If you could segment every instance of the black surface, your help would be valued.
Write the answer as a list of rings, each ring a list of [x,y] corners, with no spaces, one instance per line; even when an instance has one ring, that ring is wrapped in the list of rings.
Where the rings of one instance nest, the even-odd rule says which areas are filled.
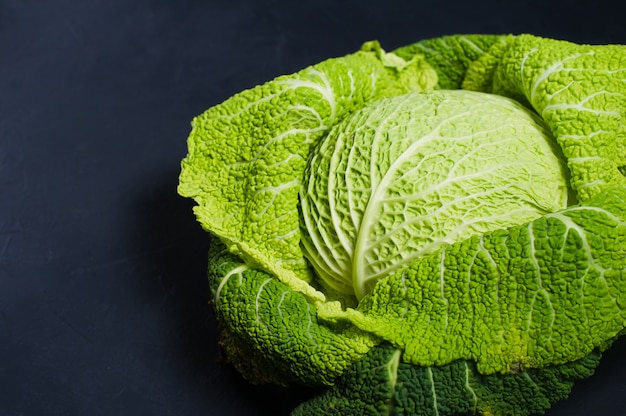
[[[216,330],[204,277],[207,237],[194,222],[190,202],[177,196],[175,189],[192,117],[238,91],[321,60],[355,51],[366,40],[378,39],[387,50],[428,37],[457,33],[530,33],[588,43],[626,43],[623,16],[611,2],[533,2],[353,1],[302,1],[96,0],[68,1],[1,0],[0,5],[0,343],[0,415],[284,415],[308,394],[304,391],[249,386],[231,368],[220,364]],[[548,416],[596,415],[619,416],[626,414],[626,343],[621,341],[608,352],[595,377],[580,383],[569,400],[553,407]]]

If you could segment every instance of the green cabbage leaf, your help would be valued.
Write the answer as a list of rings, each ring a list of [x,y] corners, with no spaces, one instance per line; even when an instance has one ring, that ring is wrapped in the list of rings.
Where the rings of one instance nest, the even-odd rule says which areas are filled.
[[[195,211],[201,226],[229,246],[229,250],[249,263],[272,274],[315,299],[324,299],[324,295],[307,285],[311,275],[299,245],[300,239],[298,208],[298,194],[310,146],[318,141],[336,122],[368,102],[381,98],[434,87],[438,77],[422,57],[417,55],[407,61],[383,51],[377,43],[368,43],[357,53],[341,58],[331,59],[292,75],[280,77],[268,83],[240,93],[195,118],[188,142],[189,153],[183,161],[179,187],[179,194],[193,198],[198,204]]]
[[[482,375],[469,361],[455,361],[441,366],[425,367],[408,364],[402,360],[402,350],[393,347],[387,343],[383,343],[369,351],[365,357],[346,370],[331,389],[295,409],[292,416],[355,416],[410,415],[438,416],[445,415],[514,415],[541,414],[555,402],[565,398],[576,381],[591,376],[599,362],[600,354],[594,353],[576,361],[560,366],[553,366],[540,370],[535,369],[503,375]]]
[[[469,359],[477,363],[478,370],[485,374],[516,372],[521,369],[538,368],[577,360],[592,352],[620,333],[626,321],[626,268],[626,187],[616,187],[587,200],[583,204],[545,215],[526,224],[484,233],[444,247],[413,262],[411,266],[379,282],[355,309],[340,310],[322,309],[325,318],[339,319],[345,317],[358,327],[377,335],[403,349],[404,360],[425,366],[446,364],[457,359]]]

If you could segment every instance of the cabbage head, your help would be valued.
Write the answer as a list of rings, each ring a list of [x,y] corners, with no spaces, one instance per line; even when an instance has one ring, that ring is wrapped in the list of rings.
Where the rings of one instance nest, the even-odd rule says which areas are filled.
[[[377,281],[402,269],[424,255],[446,245],[494,230],[528,222],[550,212],[554,212],[567,207],[567,183],[564,166],[556,152],[554,139],[540,118],[513,100],[495,95],[461,90],[437,90],[425,92],[414,92],[375,101],[337,123],[312,151],[304,175],[300,200],[303,250],[315,271],[332,289],[361,298],[371,291]]]
[[[527,415],[545,412],[553,403],[567,397],[575,381],[591,376],[602,354],[626,327],[626,45],[584,45],[527,35],[456,35],[424,40],[387,53],[375,42],[368,42],[356,53],[328,60],[242,92],[194,118],[179,183],[179,194],[196,200],[195,213],[201,226],[211,234],[208,275],[223,347],[229,359],[249,382],[324,386],[326,392],[294,409],[293,415]]]

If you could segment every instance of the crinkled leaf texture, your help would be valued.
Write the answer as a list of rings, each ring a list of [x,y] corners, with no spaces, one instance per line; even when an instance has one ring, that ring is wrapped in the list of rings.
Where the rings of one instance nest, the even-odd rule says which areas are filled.
[[[178,191],[181,195],[193,198],[198,204],[194,210],[201,225],[224,243],[230,250],[248,263],[267,271],[296,289],[307,293],[311,297],[324,300],[324,295],[305,284],[311,276],[301,251],[298,209],[298,193],[310,146],[315,143],[339,120],[369,102],[381,98],[434,87],[437,78],[435,73],[420,55],[406,61],[392,54],[387,54],[375,43],[368,43],[357,53],[341,58],[331,59],[292,75],[280,77],[270,82],[242,92],[195,118],[188,142],[189,153],[183,161]]]
[[[213,295],[213,303],[220,323],[221,343],[230,360],[249,381],[256,383],[272,383],[283,385],[294,383],[319,384],[330,385],[349,365],[358,360],[374,345],[379,342],[376,337],[351,325],[340,324],[332,325],[320,324],[315,307],[303,294],[294,290],[266,272],[250,267],[228,251],[223,244],[216,240],[211,245],[209,260],[209,281]]]
[[[625,237],[626,165],[626,47],[618,45],[590,46],[529,36],[470,35],[425,40],[387,54],[372,42],[354,55],[333,59],[238,94],[194,119],[187,158],[182,163],[179,193],[195,199],[197,220],[214,236],[208,273],[227,357],[253,382],[336,384],[328,393],[299,409],[299,414],[316,414],[333,406],[347,414],[385,413],[425,415],[486,414],[529,414],[543,411],[553,402],[566,396],[574,380],[590,375],[602,350],[625,329],[626,247]],[[310,151],[336,124],[373,101],[417,91],[460,88],[510,97],[538,114],[556,139],[567,164],[577,204],[518,226],[492,231],[438,248],[378,282],[357,306],[313,277],[300,246],[298,195]]]
[[[481,35],[472,34],[468,35],[447,36],[423,40],[398,49],[393,53],[409,61],[415,55],[423,55],[429,64],[435,69],[438,76],[438,86],[442,89],[453,90],[461,88],[469,67],[475,65],[474,62],[489,55],[494,45],[503,43],[508,37],[501,35]]]
[[[523,35],[509,38],[504,42],[499,43],[469,67],[462,87],[512,97],[532,107],[545,121],[553,132],[566,157],[571,174],[571,184],[578,194],[578,199],[583,200],[615,185],[626,186],[626,176],[622,173],[626,162],[626,124],[624,120],[626,113],[626,45],[580,45],[568,42]]]
[[[355,310],[322,310],[326,319],[347,319],[363,330],[373,333],[403,349],[404,360],[423,366],[442,365],[460,359],[476,361],[479,372],[487,374],[516,372],[520,369],[539,368],[580,359],[620,333],[626,320],[626,186],[607,190],[582,204],[549,214],[526,224],[486,233],[443,247],[435,252],[421,257],[408,268],[380,281]]]
[[[377,416],[384,415],[407,416],[418,415],[431,416],[454,415],[522,415],[542,413],[555,402],[567,397],[575,381],[591,376],[600,359],[600,354],[595,352],[579,360],[559,366],[554,366],[503,375],[482,375],[470,361],[455,361],[441,366],[421,367],[405,363],[402,359],[402,350],[394,348],[389,343],[383,343],[373,349],[361,360],[345,371],[332,388],[325,393],[301,405],[293,411],[292,416]]]
[[[363,298],[380,279],[406,267],[416,259],[442,246],[493,230],[520,224],[567,207],[568,187],[562,156],[548,130],[536,115],[513,100],[497,95],[460,90],[439,90],[411,93],[379,100],[366,106],[335,125],[311,153],[304,176],[300,199],[303,249],[318,276],[337,291]]]

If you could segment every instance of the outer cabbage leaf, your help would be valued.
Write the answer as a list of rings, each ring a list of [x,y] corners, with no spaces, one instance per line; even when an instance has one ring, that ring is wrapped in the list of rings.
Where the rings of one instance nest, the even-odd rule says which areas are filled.
[[[421,366],[444,365],[459,359],[476,361],[478,370],[484,374],[507,373],[565,363],[580,359],[619,334],[626,325],[626,215],[626,187],[615,187],[588,200],[584,204],[546,215],[527,224],[487,233],[442,248],[415,261],[409,268],[379,282],[371,293],[354,309],[343,311],[331,308],[322,309],[325,317],[332,319],[347,318],[358,327],[379,336],[404,350],[404,360]]]
[[[350,365],[362,357],[379,339],[350,325],[321,325],[318,321],[315,306],[308,302],[305,295],[292,289],[271,275],[246,265],[237,257],[232,254],[217,240],[212,240],[209,256],[209,281],[213,296],[213,305],[220,324],[221,343],[229,359],[245,378],[255,383],[272,383],[282,385],[297,383],[328,385]]]
[[[323,394],[301,405],[292,412],[292,416],[418,416],[485,415],[509,415],[524,416],[542,413],[557,401],[567,397],[575,381],[591,376],[599,363],[601,353],[595,352],[579,360],[559,366],[553,366],[504,375],[481,375],[473,364],[466,361],[456,361],[445,365],[433,367],[420,367],[402,362],[402,351],[394,348],[388,342],[374,348],[362,359],[346,370],[333,387]]]
[[[368,43],[357,53],[340,58],[331,59],[288,76],[283,76],[265,84],[238,94],[194,119],[188,143],[189,153],[183,161],[178,193],[196,200],[195,214],[205,229],[221,239],[231,251],[248,263],[271,273],[283,281],[317,299],[323,299],[324,295],[305,284],[311,277],[299,246],[298,192],[309,149],[332,125],[367,102],[383,97],[430,88],[436,84],[436,74],[421,56],[415,56],[409,61],[384,52],[376,43]]]
[[[483,55],[469,66],[462,88],[488,92],[509,96],[534,108],[551,129],[568,160],[568,166],[571,172],[571,184],[581,201],[615,185],[626,186],[626,122],[626,45],[580,45],[564,41],[522,35],[507,38],[508,42],[495,44],[488,53]]]
[[[311,153],[304,175],[300,200],[302,239],[305,255],[311,262],[319,276],[331,287],[346,294],[355,294],[359,300],[381,279],[405,267],[417,258],[447,244],[489,231],[523,223],[566,207],[568,198],[567,169],[549,131],[536,115],[513,100],[497,95],[455,90],[410,93],[373,102],[338,123]]]
[[[492,49],[494,44],[503,43],[507,37],[503,35],[491,35],[469,34],[467,35],[453,35],[427,39],[397,49],[393,52],[407,61],[416,55],[423,55],[436,71],[438,76],[438,87],[442,89],[460,89],[469,66]]]

